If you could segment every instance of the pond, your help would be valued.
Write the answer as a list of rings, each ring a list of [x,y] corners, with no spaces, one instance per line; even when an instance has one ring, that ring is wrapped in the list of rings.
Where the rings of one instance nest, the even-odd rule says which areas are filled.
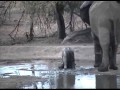
[[[54,67],[52,68],[49,67],[50,64],[44,60],[43,61],[34,63],[23,63],[11,64],[1,65],[0,68],[0,88],[25,89],[90,89],[107,88],[120,88],[120,76],[118,75],[106,75],[94,74],[94,67],[82,67],[82,66],[78,69],[71,70],[69,69],[64,69],[60,70]]]

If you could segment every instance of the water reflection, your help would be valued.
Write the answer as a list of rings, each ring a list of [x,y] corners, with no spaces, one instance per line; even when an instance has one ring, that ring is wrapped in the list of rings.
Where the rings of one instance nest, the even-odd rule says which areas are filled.
[[[23,76],[28,76],[39,77],[46,80],[31,81],[27,84],[21,85],[17,80],[17,77],[15,81],[12,82],[19,83],[18,85],[20,85],[19,88],[26,89],[96,89],[103,89],[107,88],[110,89],[115,88],[119,88],[120,86],[120,76],[112,75],[101,75],[89,74],[89,71],[91,71],[94,69],[87,69],[86,71],[88,74],[85,73],[84,66],[81,70],[77,71],[70,70],[69,72],[66,70],[61,71],[55,70],[50,70],[46,64],[41,64],[37,65],[33,64],[24,64],[22,65],[1,66],[0,69],[0,80],[2,77],[2,81],[0,81],[0,83],[6,83],[3,81],[5,80],[4,77],[9,76],[9,77],[12,76],[17,75],[22,77]],[[25,80],[27,80],[26,77]],[[15,88],[14,85],[13,88]],[[8,78],[8,80],[7,83],[9,80]],[[23,81],[24,83],[24,78]],[[11,84],[10,82],[9,84]],[[3,85],[5,84],[1,84]],[[6,85],[5,87],[7,87]]]
[[[76,77],[75,84],[74,88],[79,89],[94,89],[96,87],[95,80],[96,82],[95,75],[77,75]]]
[[[108,88],[112,89],[117,88],[117,76],[115,75],[96,75],[96,89],[100,89],[104,88],[105,89],[110,89]]]
[[[55,79],[57,80],[56,83],[56,89],[61,89],[65,88],[66,89],[74,89],[72,88],[76,89],[91,88],[95,88],[95,75],[75,75],[67,73],[65,74],[59,74],[57,78]]]
[[[59,74],[56,78],[56,83],[55,84],[57,85],[55,85],[57,89],[59,89],[63,88],[61,89],[66,88],[73,88],[75,83],[75,75],[72,75],[67,73],[65,74]]]
[[[46,72],[44,71],[48,72],[48,66],[46,65],[42,65],[44,64],[40,65],[29,64],[26,64],[22,65],[17,65],[5,66],[1,66],[0,69],[0,76],[9,76],[13,75],[26,76],[26,75],[33,76],[40,76],[41,74],[45,74],[42,72]],[[38,72],[39,71],[41,72]]]
[[[65,88],[70,89],[74,88],[75,89],[96,89],[94,88],[99,89],[111,89],[116,88],[114,89],[118,88],[117,81],[119,81],[120,79],[120,78],[117,77],[119,76],[113,75],[83,75],[85,74],[81,75],[82,74],[78,75],[73,75],[68,73],[66,74],[59,74],[56,79],[56,89],[60,89],[58,88],[62,89]],[[117,80],[118,78],[119,80]]]

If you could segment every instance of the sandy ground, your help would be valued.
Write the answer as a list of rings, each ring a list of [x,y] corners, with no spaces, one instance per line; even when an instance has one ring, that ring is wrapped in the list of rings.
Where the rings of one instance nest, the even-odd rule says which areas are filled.
[[[68,45],[64,46],[0,46],[0,61],[2,62],[7,61],[11,62],[9,61],[15,61],[15,62],[19,61],[34,60],[60,60],[61,63],[62,61],[62,52],[63,48],[68,47],[72,48],[74,52],[75,56],[75,60],[78,66],[88,66],[86,65],[91,66],[93,66],[94,62],[94,47],[91,43],[91,45],[79,45],[73,46],[75,45],[67,46]],[[120,63],[119,59],[120,59],[119,49],[118,47],[117,60],[117,64],[120,69]],[[120,70],[119,69],[115,71],[116,75],[118,73],[120,73]],[[84,64],[84,65],[81,64],[85,63]],[[88,64],[91,63],[90,65]],[[110,71],[111,73],[111,70]]]

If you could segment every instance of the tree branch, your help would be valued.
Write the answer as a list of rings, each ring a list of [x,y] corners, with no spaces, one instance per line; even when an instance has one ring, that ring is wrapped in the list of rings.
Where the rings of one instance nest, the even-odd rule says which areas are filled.
[[[72,13],[80,17],[81,17],[80,14],[79,14],[75,12]]]
[[[25,10],[22,12],[22,14],[16,26],[13,31],[8,35],[11,37],[12,37],[12,40],[15,36],[16,38],[16,35],[18,31],[19,24],[24,14]],[[17,31],[15,35],[13,38],[11,35],[17,28]],[[14,38],[14,40],[15,40],[15,39]]]

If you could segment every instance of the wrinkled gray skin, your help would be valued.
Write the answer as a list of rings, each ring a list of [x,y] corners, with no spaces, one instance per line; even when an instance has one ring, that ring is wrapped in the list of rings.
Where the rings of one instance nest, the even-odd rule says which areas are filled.
[[[115,1],[94,1],[90,8],[89,12],[90,24],[94,40],[95,48],[95,54],[97,58],[94,59],[98,59],[97,64],[95,61],[95,66],[98,67],[98,71],[103,72],[107,71],[110,69],[108,68],[115,70],[117,70],[118,69],[116,65],[116,54],[119,41],[120,37],[120,4]]]

